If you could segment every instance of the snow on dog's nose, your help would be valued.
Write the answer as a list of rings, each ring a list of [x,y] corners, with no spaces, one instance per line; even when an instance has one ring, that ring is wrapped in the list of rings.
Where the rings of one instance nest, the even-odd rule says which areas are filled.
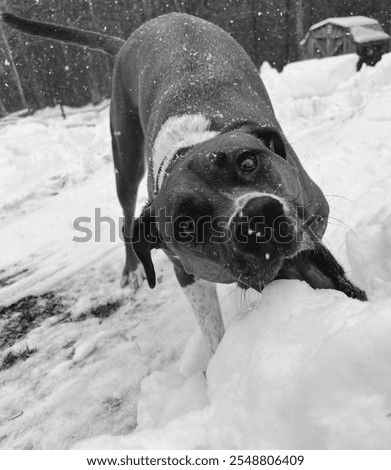
[[[253,253],[263,252],[267,260],[276,252],[282,252],[292,244],[295,234],[294,225],[292,219],[286,215],[283,205],[280,200],[272,196],[265,195],[250,199],[238,213],[234,217],[232,221],[231,228],[235,238],[235,242],[241,246],[247,251]]]

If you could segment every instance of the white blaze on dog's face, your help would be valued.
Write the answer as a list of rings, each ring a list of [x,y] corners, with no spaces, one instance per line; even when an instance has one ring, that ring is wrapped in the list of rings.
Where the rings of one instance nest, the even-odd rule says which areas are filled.
[[[285,160],[285,149],[281,136],[274,130],[258,128],[256,133],[237,130],[220,134],[185,151],[169,171],[155,199],[139,221],[137,231],[144,240],[135,245],[135,251],[144,265],[151,267],[150,249],[160,247],[177,256],[188,273],[209,281],[226,283],[238,281],[242,286],[261,288],[276,276],[285,258],[294,256],[303,246],[303,237],[299,239],[302,229],[296,221],[293,199],[299,192],[295,169]],[[274,220],[279,218],[285,226],[285,239],[274,242]],[[260,220],[248,221],[259,215]],[[260,233],[266,228],[269,233]],[[143,228],[140,232],[140,221]]]

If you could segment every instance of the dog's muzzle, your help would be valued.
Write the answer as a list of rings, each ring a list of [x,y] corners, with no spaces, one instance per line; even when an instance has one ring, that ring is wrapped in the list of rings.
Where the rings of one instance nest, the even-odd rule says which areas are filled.
[[[267,260],[275,256],[287,256],[291,252],[295,242],[295,236],[296,232],[294,222],[286,213],[280,200],[271,196],[255,197],[246,202],[243,208],[236,213],[231,222],[230,230],[233,237],[235,246],[243,250],[256,256],[262,253]]]

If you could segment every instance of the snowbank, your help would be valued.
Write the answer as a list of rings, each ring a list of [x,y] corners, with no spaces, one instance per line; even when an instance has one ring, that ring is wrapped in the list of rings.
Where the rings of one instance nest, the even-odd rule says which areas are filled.
[[[203,341],[168,261],[159,253],[153,253],[159,282],[153,295],[145,285],[134,295],[117,287],[124,256],[121,240],[111,241],[107,222],[101,232],[102,242],[74,243],[73,221],[78,215],[94,217],[95,207],[101,208],[103,216],[119,217],[120,209],[116,200],[110,152],[107,108],[86,107],[79,111],[67,110],[70,119],[63,121],[58,110],[46,110],[32,117],[14,122],[1,121],[0,188],[0,244],[6,247],[0,260],[1,300],[7,305],[31,294],[54,293],[70,312],[47,318],[4,351],[17,353],[28,346],[35,354],[2,372],[0,423],[1,446],[5,448],[178,449],[252,448],[263,449],[391,449],[391,359],[390,355],[391,291],[391,80],[391,53],[374,67],[355,72],[355,55],[289,64],[280,75],[265,63],[261,72],[284,129],[310,175],[324,191],[332,209],[325,242],[346,267],[351,278],[369,293],[370,302],[362,303],[330,290],[312,290],[307,284],[296,281],[277,281],[266,288],[262,296],[251,292],[241,293],[231,285],[218,287],[227,330],[220,347],[208,366]],[[140,189],[139,206],[145,201],[145,185]],[[0,328],[9,320],[1,317]]]
[[[199,342],[187,347],[185,359],[181,364],[153,374],[143,381],[138,410],[138,429],[132,435],[119,437],[103,436],[79,443],[76,448],[179,449],[183,448],[238,449],[389,449],[391,445],[391,351],[389,347],[391,336],[391,207],[382,205],[391,198],[389,187],[391,162],[390,114],[391,104],[391,55],[387,55],[375,69],[365,69],[358,75],[355,71],[356,55],[288,65],[280,75],[265,64],[262,74],[279,115],[290,132],[299,119],[307,119],[307,125],[321,125],[322,138],[332,147],[346,145],[344,158],[349,166],[363,170],[359,175],[354,171],[341,171],[335,195],[350,189],[350,206],[357,202],[359,217],[351,210],[353,217],[339,216],[354,223],[352,230],[347,232],[346,248],[353,277],[371,295],[368,303],[351,300],[338,292],[312,289],[300,281],[278,281],[267,287],[258,306],[238,315],[231,321],[221,344],[207,368],[206,380],[202,375],[203,359],[199,360],[199,370],[187,377],[184,371],[196,369],[193,358],[199,356]],[[328,150],[324,167],[317,163],[321,178],[335,181],[335,172],[338,167],[337,156]],[[325,238],[333,247],[333,235],[329,231]],[[288,123],[294,117],[296,123]]]
[[[79,444],[76,448],[180,449],[184,448],[243,449],[386,449],[390,447],[391,424],[390,420],[391,400],[391,352],[389,348],[391,325],[391,299],[365,304],[351,300],[338,292],[316,291],[300,281],[279,281],[266,288],[259,307],[234,320],[230,325],[218,350],[207,368],[207,382],[200,371],[186,379],[173,370],[157,373],[144,380],[138,413],[139,431],[127,437],[102,436]]]

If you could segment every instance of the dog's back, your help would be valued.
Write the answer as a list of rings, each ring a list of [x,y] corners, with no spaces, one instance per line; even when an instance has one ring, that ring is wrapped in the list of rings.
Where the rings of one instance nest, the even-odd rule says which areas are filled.
[[[238,43],[227,33],[220,28],[202,19],[185,14],[171,13],[149,21],[133,32],[118,54],[116,66],[121,76],[134,77],[134,84],[122,83],[127,89],[131,88],[132,104],[143,110],[141,118],[142,126],[147,127],[152,113],[156,132],[170,116],[184,114],[201,113],[212,118],[217,127],[222,127],[235,120],[251,120],[268,124],[275,122],[273,110],[265,88],[253,63]],[[147,134],[154,140],[155,134],[149,128]]]

